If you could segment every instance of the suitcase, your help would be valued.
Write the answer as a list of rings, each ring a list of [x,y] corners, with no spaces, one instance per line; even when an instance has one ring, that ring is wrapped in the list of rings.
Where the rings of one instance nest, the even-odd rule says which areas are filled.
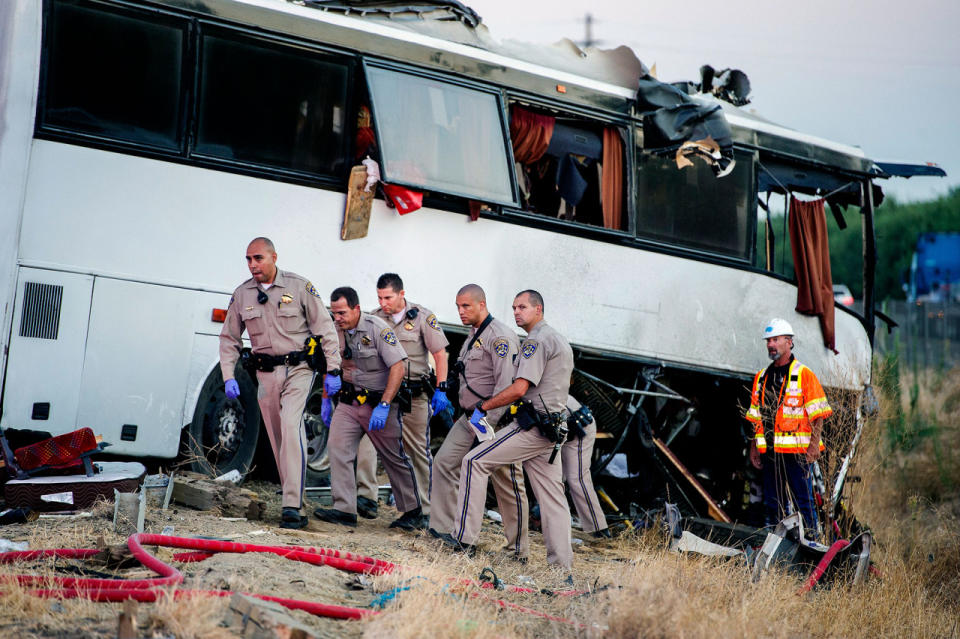
[[[121,492],[136,492],[146,474],[146,466],[137,462],[93,462],[98,472],[90,477],[83,475],[64,475],[33,477],[25,479],[12,479],[3,486],[7,508],[28,507],[36,511],[47,512],[80,510],[89,508],[101,497],[110,502],[114,501],[114,490]]]

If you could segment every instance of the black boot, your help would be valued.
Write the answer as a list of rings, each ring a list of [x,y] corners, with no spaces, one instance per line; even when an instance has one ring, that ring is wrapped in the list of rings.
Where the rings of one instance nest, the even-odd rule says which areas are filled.
[[[280,527],[287,529],[298,529],[305,528],[308,524],[308,518],[301,515],[298,509],[291,507],[284,507],[282,511]]]
[[[610,539],[612,538],[612,534],[608,528],[604,528],[593,532],[592,535],[596,538],[603,538]]]
[[[399,528],[412,531],[421,530],[425,527],[422,514],[422,510],[419,506],[413,510],[405,512],[397,519],[392,522],[389,526],[391,528]]]
[[[319,508],[314,511],[314,515],[319,519],[323,521],[354,527],[357,527],[357,515],[348,513],[335,509],[329,509]]]
[[[359,516],[369,519],[375,519],[378,514],[378,503],[366,497],[358,496],[357,499],[357,508]]]
[[[444,546],[456,552],[461,552],[471,557],[476,553],[476,546],[471,544],[466,544],[462,543],[449,534],[441,534],[438,539]]]

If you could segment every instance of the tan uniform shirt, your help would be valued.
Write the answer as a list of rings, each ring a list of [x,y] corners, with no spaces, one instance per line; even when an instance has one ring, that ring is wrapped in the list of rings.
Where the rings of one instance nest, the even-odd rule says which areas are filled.
[[[458,359],[464,363],[465,369],[460,381],[459,403],[466,412],[471,412],[476,404],[497,394],[512,383],[515,369],[514,361],[519,351],[519,340],[515,332],[497,319],[493,319],[470,349],[466,352],[477,330],[477,326],[471,328],[461,348]],[[489,411],[487,418],[489,423],[496,424],[507,407],[501,407]],[[467,382],[472,389],[484,396],[478,396],[467,388]]]
[[[405,360],[407,356],[394,331],[383,320],[370,314],[362,313],[356,328],[352,331],[338,331],[341,351],[346,356],[346,347],[350,349],[351,364],[344,369],[344,378],[358,388],[381,392],[385,389],[389,374],[389,368],[398,362]]]
[[[532,403],[535,409],[541,412],[545,412],[544,403],[548,412],[563,412],[567,403],[572,374],[574,366],[572,349],[567,340],[542,319],[522,342],[517,360],[516,378],[526,379],[531,385],[523,399]]]
[[[409,367],[406,377],[417,379],[430,372],[428,354],[445,349],[449,343],[442,330],[435,315],[428,309],[417,304],[407,301],[402,318],[399,322],[394,323],[392,316],[378,308],[371,314],[383,320],[388,326],[392,327],[400,343],[408,357],[407,363]],[[408,316],[414,314],[413,318]]]
[[[337,336],[335,326],[317,291],[309,281],[295,273],[278,270],[273,284],[266,292],[268,299],[263,305],[257,301],[258,292],[263,290],[255,278],[248,279],[235,290],[229,304],[225,321],[220,336],[220,364],[224,380],[232,379],[242,344],[241,336],[246,329],[254,352],[275,355],[281,355],[302,350],[309,335],[321,336],[328,371],[340,368],[341,359],[337,344]]]

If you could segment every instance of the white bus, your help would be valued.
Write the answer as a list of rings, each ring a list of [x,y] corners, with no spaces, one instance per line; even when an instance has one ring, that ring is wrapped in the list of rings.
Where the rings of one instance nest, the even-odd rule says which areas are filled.
[[[702,112],[721,108],[732,136],[733,171],[720,178],[702,161],[678,170],[673,142],[652,144],[652,116],[637,97],[641,77],[656,85],[630,49],[582,52],[572,46],[526,48],[494,42],[472,12],[453,2],[418,15],[373,3],[361,14],[337,3],[272,0],[16,0],[0,3],[0,259],[2,427],[59,433],[89,425],[121,455],[176,458],[186,440],[220,471],[250,466],[260,427],[253,380],[241,372],[241,402],[226,401],[217,364],[219,314],[234,287],[249,276],[242,255],[251,237],[268,235],[277,245],[280,267],[307,276],[324,295],[340,284],[355,286],[365,307],[375,307],[375,278],[386,270],[401,273],[410,297],[434,310],[456,344],[461,329],[452,299],[467,281],[484,286],[494,316],[509,317],[512,296],[531,287],[546,297],[546,317],[576,346],[580,391],[602,394],[606,453],[628,452],[633,434],[667,429],[696,405],[700,428],[683,431],[674,444],[689,467],[698,467],[697,449],[729,450],[732,465],[743,463],[740,413],[748,378],[765,360],[758,333],[768,317],[783,316],[797,329],[802,358],[829,388],[860,392],[871,382],[873,234],[865,233],[866,291],[863,315],[836,309],[837,356],[822,347],[817,318],[795,314],[797,288],[756,249],[758,190],[837,191],[834,197],[858,205],[870,230],[875,166],[860,150],[779,127],[704,93],[687,100]],[[402,217],[378,197],[364,238],[340,240],[347,176],[365,152],[377,156],[385,181],[424,192],[424,208]],[[313,463],[324,451],[313,404],[307,410]],[[545,152],[535,138],[552,129]],[[372,111],[372,129],[359,117]],[[776,251],[789,250],[780,234]]]

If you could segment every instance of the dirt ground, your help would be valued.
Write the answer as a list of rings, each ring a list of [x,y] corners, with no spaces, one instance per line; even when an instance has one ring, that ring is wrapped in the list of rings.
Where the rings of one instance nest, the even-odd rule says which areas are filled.
[[[264,521],[227,521],[215,512],[200,512],[173,503],[167,511],[151,507],[146,516],[145,532],[159,533],[171,525],[175,536],[221,539],[242,543],[331,548],[386,560],[406,568],[394,575],[369,578],[323,566],[315,566],[267,554],[217,554],[202,562],[177,564],[171,556],[180,549],[157,548],[156,556],[179,567],[185,577],[183,588],[240,591],[369,609],[373,600],[396,586],[448,590],[451,598],[462,598],[493,595],[494,591],[459,585],[459,579],[475,579],[488,566],[506,583],[546,589],[567,589],[566,573],[547,567],[541,534],[531,533],[531,560],[524,566],[500,549],[504,541],[500,524],[486,518],[479,546],[485,550],[472,559],[445,551],[427,532],[411,533],[387,527],[398,514],[393,507],[381,504],[377,520],[361,519],[357,529],[322,522],[311,516],[308,528],[295,532],[278,528],[280,505],[276,484],[257,481],[244,484],[268,504]],[[99,639],[116,636],[120,604],[43,600],[27,597],[20,591],[0,596],[0,636],[14,638]],[[47,519],[0,527],[0,537],[14,541],[27,541],[30,549],[67,547],[84,548],[121,544],[126,540],[112,531],[113,504],[102,503],[91,510],[92,517],[73,519]],[[229,637],[236,635],[219,625],[228,605],[228,598],[207,598],[193,606],[179,601],[139,605],[138,620],[139,636],[156,638]],[[629,561],[633,553],[624,541],[601,541],[574,530],[576,563],[573,576],[576,588],[589,590],[610,584],[610,562]],[[17,574],[112,576],[134,579],[152,576],[142,566],[116,571],[85,572],[94,567],[84,562],[60,559],[13,565],[0,565],[0,577]],[[299,610],[289,613],[321,637],[381,636],[371,620],[346,621],[317,617]],[[551,595],[495,592],[496,598],[553,615],[565,615],[579,608],[582,615],[589,616],[588,606]],[[555,623],[521,613],[506,611],[526,634],[555,635]],[[407,592],[399,592],[393,605],[402,600]],[[381,616],[391,614],[391,604]]]

